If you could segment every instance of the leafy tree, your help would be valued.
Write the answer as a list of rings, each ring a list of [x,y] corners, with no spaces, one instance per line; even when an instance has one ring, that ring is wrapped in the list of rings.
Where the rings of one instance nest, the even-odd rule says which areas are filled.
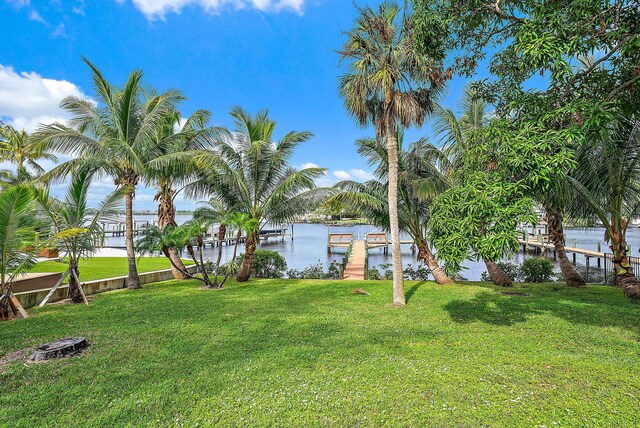
[[[75,303],[82,303],[83,301],[80,289],[78,264],[81,259],[91,257],[97,247],[103,243],[104,234],[99,222],[115,217],[122,204],[122,198],[128,189],[122,188],[108,196],[91,215],[87,208],[87,199],[93,175],[90,171],[83,170],[73,175],[69,187],[63,200],[59,200],[51,196],[48,190],[39,190],[36,195],[36,200],[43,213],[50,221],[56,234],[60,235],[57,244],[64,252],[69,264],[69,293],[71,300]]]
[[[210,195],[235,211],[247,214],[255,221],[255,228],[251,230],[246,239],[244,260],[236,278],[240,282],[246,281],[250,278],[252,259],[258,244],[260,231],[267,223],[276,224],[284,224],[294,221],[297,217],[318,207],[332,191],[328,189],[316,188],[314,180],[322,176],[325,170],[321,168],[309,168],[297,170],[288,164],[294,150],[299,144],[308,140],[312,134],[308,132],[290,132],[277,142],[273,142],[276,122],[269,118],[266,110],[253,116],[240,108],[236,108],[230,113],[236,119],[236,127],[233,139],[221,139],[216,146],[216,152],[202,157],[199,161],[203,171],[201,179],[189,187],[192,196]]]
[[[464,184],[455,186],[435,198],[429,223],[430,238],[437,250],[439,259],[445,262],[447,272],[451,274],[459,272],[465,259],[471,255],[484,261],[492,281],[499,286],[512,286],[512,280],[495,264],[507,254],[517,252],[519,245],[517,223],[533,223],[537,220],[532,208],[532,201],[524,196],[528,189],[518,182],[506,182],[494,171],[482,171],[473,173],[465,180]]]
[[[454,283],[440,267],[430,247],[426,234],[426,226],[429,216],[431,202],[434,196],[446,189],[450,183],[437,167],[437,163],[445,157],[442,153],[423,139],[412,144],[406,152],[401,148],[404,137],[402,128],[398,126],[396,139],[399,146],[398,185],[398,218],[400,230],[409,234],[416,244],[418,251],[417,260],[426,264],[437,282],[442,285]],[[375,179],[362,183],[351,181],[342,181],[336,185],[343,192],[330,199],[342,203],[347,203],[374,224],[387,230],[389,229],[389,212],[386,192],[388,181],[388,159],[386,146],[382,141],[374,139],[364,139],[357,142],[358,152],[366,158],[371,166],[376,166]]]
[[[376,138],[382,139],[387,147],[389,169],[388,192],[389,224],[393,243],[392,252],[394,278],[393,283],[394,304],[404,306],[405,302],[399,234],[398,205],[398,147],[395,135],[398,122],[405,127],[422,124],[428,114],[432,112],[434,99],[439,95],[449,74],[443,70],[441,64],[428,55],[421,55],[415,48],[412,23],[406,7],[402,8],[393,1],[385,1],[376,8],[366,7],[358,8],[358,15],[351,30],[347,33],[347,40],[340,52],[341,60],[348,62],[348,72],[340,78],[339,92],[345,101],[345,108],[362,126],[375,125]]]
[[[637,97],[640,81],[638,66],[640,62],[640,1],[632,0],[597,1],[565,0],[558,2],[542,2],[534,0],[508,0],[497,2],[478,0],[455,2],[444,0],[414,0],[414,25],[418,28],[413,34],[418,49],[427,56],[445,57],[448,53],[454,70],[460,74],[470,76],[487,61],[493,78],[482,83],[478,89],[497,103],[502,112],[512,112],[532,101],[546,101],[549,106],[559,108],[569,104],[568,110],[578,116],[602,108],[606,103],[627,104]],[[549,86],[543,90],[533,90],[524,84],[540,75],[548,77]],[[590,66],[576,73],[574,69],[580,59],[595,53],[599,54]],[[442,43],[434,43],[434,35],[446,35]]]
[[[97,68],[85,59],[92,72],[95,94],[98,104],[72,96],[64,99],[61,104],[62,108],[70,112],[74,116],[69,120],[70,127],[58,123],[41,127],[35,138],[51,150],[74,155],[75,159],[63,163],[55,168],[46,175],[47,179],[63,177],[76,170],[87,167],[96,170],[99,174],[113,177],[116,187],[128,189],[125,195],[126,244],[129,275],[128,282],[131,289],[141,288],[137,270],[133,234],[133,202],[140,179],[146,175],[148,161],[160,156],[162,152],[157,143],[157,135],[166,124],[166,116],[174,110],[175,104],[183,98],[177,91],[168,91],[159,95],[151,95],[147,98],[141,87],[142,71],[132,72],[123,88],[118,88],[108,82]]]

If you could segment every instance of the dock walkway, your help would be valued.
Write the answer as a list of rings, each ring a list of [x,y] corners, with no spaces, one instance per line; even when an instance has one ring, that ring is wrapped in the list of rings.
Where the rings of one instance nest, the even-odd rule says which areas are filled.
[[[343,279],[348,280],[365,280],[365,265],[366,251],[365,242],[361,240],[353,241],[352,251],[344,271]]]

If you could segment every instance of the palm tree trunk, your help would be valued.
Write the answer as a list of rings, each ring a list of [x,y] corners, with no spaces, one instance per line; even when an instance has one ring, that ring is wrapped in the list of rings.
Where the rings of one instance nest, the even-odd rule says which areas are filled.
[[[550,233],[550,237],[554,245],[554,247],[559,263],[560,268],[564,278],[566,285],[576,288],[586,287],[586,282],[576,270],[574,266],[569,259],[565,250],[565,240],[563,228],[563,217],[561,211],[547,206],[546,209],[546,220]]]
[[[222,223],[219,227],[217,239],[218,241],[218,249],[217,260],[214,269],[214,285],[218,286],[218,272],[221,261],[222,255],[222,242],[225,238],[226,234],[226,227]]]
[[[237,251],[239,240],[241,236],[241,230],[238,230],[234,247],[233,255],[231,261],[232,265],[235,261],[237,255]],[[228,269],[226,273],[225,271],[225,275],[220,285],[221,289],[224,285],[229,276],[229,272]]]
[[[81,285],[76,281],[76,277],[79,278],[78,261],[79,260],[71,259],[70,258],[69,265],[70,272],[74,272],[75,276],[72,274],[69,275],[69,297],[73,303],[84,303],[80,289]]]
[[[133,200],[134,196],[133,191],[126,192],[125,201],[126,201],[125,208],[126,225],[125,240],[128,262],[128,289],[138,289],[142,288],[140,283],[139,276],[137,271],[136,258],[133,236]]]
[[[513,286],[513,282],[502,269],[499,268],[496,262],[492,261],[484,260],[489,275],[493,283],[496,285],[504,287],[509,287]]]
[[[253,232],[247,236],[245,247],[245,253],[243,261],[236,278],[238,282],[247,282],[250,277],[253,258],[257,245],[257,241],[259,238],[258,232]]]
[[[160,190],[155,198],[158,202],[158,227],[163,228],[169,225],[176,227],[177,223],[175,219],[175,207],[173,203],[173,190],[162,183]],[[171,264],[172,273],[175,279],[184,279],[187,277],[182,273],[185,269],[185,266],[175,247],[170,247],[168,253],[172,263]]]
[[[388,117],[386,122],[385,133],[387,144],[389,168],[388,181],[388,199],[390,228],[392,243],[392,261],[393,283],[393,304],[396,306],[404,306],[406,303],[404,289],[403,272],[398,215],[398,144],[395,132],[396,126]]]
[[[632,268],[627,254],[626,231],[626,227],[621,227],[619,231],[614,230],[614,234],[611,238],[611,249],[613,253],[613,258],[614,268],[619,282],[626,296],[634,300],[640,300],[640,283],[636,278]]]
[[[454,282],[444,271],[439,265],[435,257],[427,245],[424,241],[420,241],[417,245],[418,249],[418,254],[417,259],[418,261],[422,260],[426,264],[437,283],[441,285],[450,285],[454,283]]]

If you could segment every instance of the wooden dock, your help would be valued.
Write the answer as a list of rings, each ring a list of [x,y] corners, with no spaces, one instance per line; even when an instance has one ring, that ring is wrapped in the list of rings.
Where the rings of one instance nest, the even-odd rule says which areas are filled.
[[[343,274],[343,280],[365,280],[366,258],[366,246],[365,241],[359,240],[353,242],[351,253]]]
[[[328,241],[327,245],[328,249],[328,252],[331,252],[333,248],[341,248],[348,249],[354,241],[354,233],[328,233]]]

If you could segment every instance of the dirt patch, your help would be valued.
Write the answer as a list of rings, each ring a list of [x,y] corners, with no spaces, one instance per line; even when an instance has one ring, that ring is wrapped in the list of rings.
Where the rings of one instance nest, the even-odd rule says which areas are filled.
[[[523,296],[527,297],[531,296],[530,294],[522,292],[512,291],[503,291],[499,293],[503,295],[516,296]]]
[[[19,350],[8,354],[0,358],[0,368],[10,364],[17,362],[23,362],[26,358],[26,357],[30,355],[33,349],[34,348],[24,348],[26,349]]]
[[[218,291],[225,290],[225,288],[215,288],[204,286],[203,286],[196,288],[199,290],[216,291]]]

